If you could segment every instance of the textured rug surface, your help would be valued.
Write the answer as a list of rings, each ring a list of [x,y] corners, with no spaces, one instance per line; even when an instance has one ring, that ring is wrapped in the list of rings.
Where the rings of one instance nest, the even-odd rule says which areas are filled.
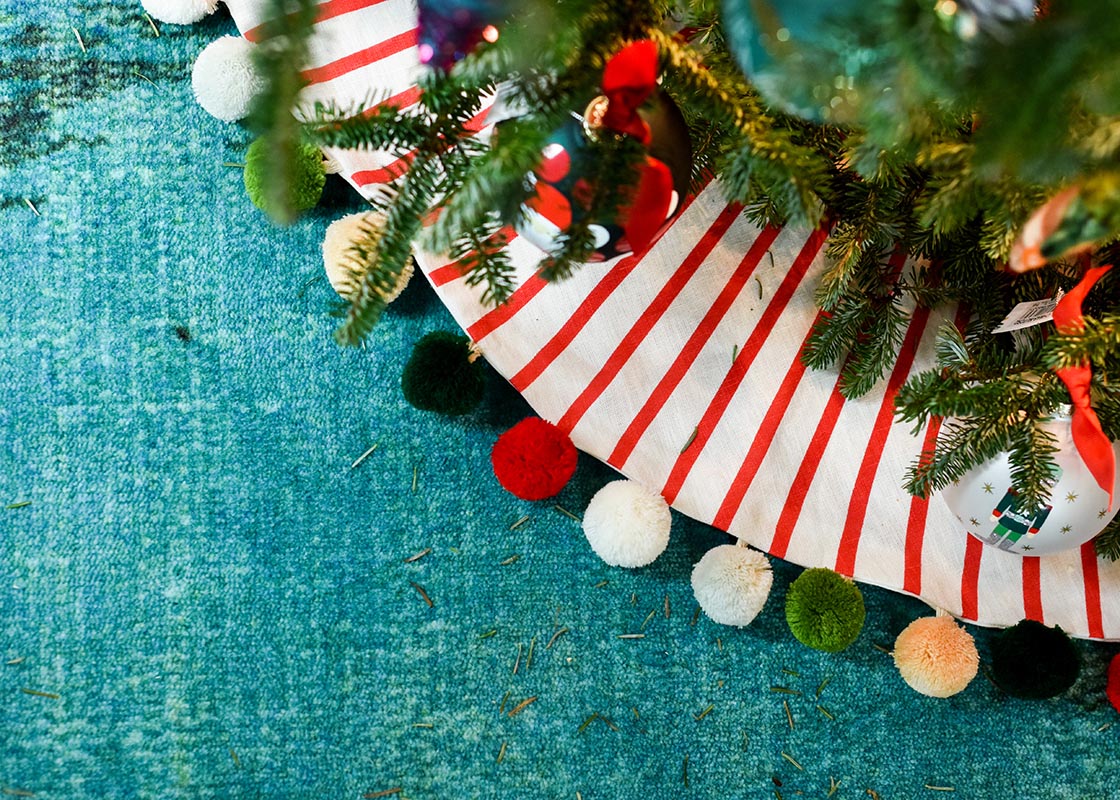
[[[688,579],[693,562],[726,536],[677,516],[669,549],[651,568],[630,572],[607,568],[590,552],[576,522],[548,503],[522,503],[499,490],[486,458],[495,437],[529,410],[496,375],[481,410],[453,421],[411,410],[399,394],[399,372],[419,335],[454,324],[426,284],[415,282],[362,349],[340,349],[331,341],[333,294],[322,277],[318,247],[327,223],[354,208],[346,191],[289,229],[273,229],[245,199],[238,167],[250,134],[207,117],[190,98],[189,67],[204,45],[235,28],[220,15],[188,29],[162,25],[158,39],[137,4],[0,2],[0,681],[0,788],[4,796],[50,798],[357,798],[399,788],[404,798],[824,798],[836,780],[835,798],[1111,798],[1120,779],[1120,719],[1103,698],[1104,668],[1117,646],[1077,642],[1084,661],[1081,680],[1062,698],[1035,703],[1008,698],[981,676],[959,697],[936,702],[906,688],[884,651],[907,623],[929,611],[918,601],[867,588],[868,626],[850,650],[831,656],[804,649],[788,633],[780,601],[797,570],[777,562],[772,600],[752,627],[733,631],[696,616]],[[577,516],[613,472],[586,458],[557,503]],[[992,633],[973,628],[985,660]]]

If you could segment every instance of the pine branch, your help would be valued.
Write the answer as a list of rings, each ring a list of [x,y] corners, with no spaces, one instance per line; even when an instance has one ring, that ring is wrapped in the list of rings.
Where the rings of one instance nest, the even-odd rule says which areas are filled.
[[[354,110],[344,111],[335,106],[316,105],[311,120],[306,124],[304,129],[309,139],[319,145],[350,149],[381,150],[400,152],[407,152],[419,146],[429,135],[427,120],[417,114],[386,103],[370,102],[367,111]]]
[[[1043,361],[1048,368],[1053,369],[1076,366],[1088,361],[1099,363],[1115,356],[1120,348],[1120,314],[1108,313],[1100,318],[1084,317],[1084,330],[1080,332],[1057,333],[1049,338],[1043,350]]]
[[[1114,562],[1120,559],[1120,516],[1116,516],[1093,540],[1097,555]]]
[[[532,192],[526,178],[539,164],[546,137],[533,117],[512,119],[502,123],[503,128],[492,142],[490,150],[474,158],[459,174],[443,180],[448,192],[443,201],[440,217],[426,232],[424,246],[435,252],[447,251],[466,232],[484,227],[495,212],[501,211],[506,222],[514,221],[511,217]]]
[[[871,324],[864,329],[851,347],[850,354],[841,372],[839,387],[842,395],[849,399],[861,396],[871,390],[894,364],[905,334],[906,326],[909,317],[893,299],[886,302],[875,304],[875,311],[870,320]]]
[[[515,270],[507,250],[508,238],[502,229],[495,224],[489,228],[471,232],[452,253],[460,259],[460,268],[466,276],[466,284],[471,287],[485,284],[481,300],[484,305],[496,306],[506,303],[515,288],[514,282]]]
[[[260,40],[252,55],[256,69],[263,77],[264,86],[253,102],[248,121],[251,129],[260,133],[270,154],[269,167],[262,175],[266,207],[276,223],[289,224],[296,218],[292,167],[296,162],[301,139],[300,125],[292,114],[304,84],[301,71],[308,57],[308,44],[316,11],[315,0],[269,0]]]
[[[335,332],[335,338],[340,344],[357,345],[369,334],[386,307],[386,300],[412,256],[412,243],[418,234],[423,217],[434,200],[438,174],[428,154],[417,160],[396,185],[396,192],[381,201],[380,209],[385,215],[384,223],[377,238],[376,249],[363,249],[359,242],[357,255],[368,267],[351,299],[351,303],[343,323]]]
[[[765,113],[757,98],[741,78],[731,75],[716,75],[695,50],[659,30],[650,30],[649,35],[657,44],[667,67],[667,80],[677,88],[670,93],[688,94],[708,115],[734,135],[736,147],[721,169],[727,194],[731,199],[748,200],[755,185],[763,189],[785,213],[788,220],[796,224],[816,225],[820,221],[823,205],[815,189],[829,173],[829,163],[812,149],[795,144],[789,131],[775,125],[774,120]]]

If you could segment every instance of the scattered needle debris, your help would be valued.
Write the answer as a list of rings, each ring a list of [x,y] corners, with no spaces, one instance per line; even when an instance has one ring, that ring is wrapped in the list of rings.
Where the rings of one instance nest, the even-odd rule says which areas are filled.
[[[429,608],[433,608],[434,604],[424,588],[420,585],[414,582],[410,581],[410,583],[413,587],[420,595]]]
[[[538,696],[532,696],[522,701],[507,713],[510,718],[520,713],[526,708],[537,700]]]
[[[432,548],[429,547],[424,549],[409,557],[404,560],[404,563],[412,563],[417,561],[423,558],[428,555],[432,552]]]
[[[371,455],[378,447],[380,443],[375,443],[363,453],[351,464],[350,469],[353,470]]]

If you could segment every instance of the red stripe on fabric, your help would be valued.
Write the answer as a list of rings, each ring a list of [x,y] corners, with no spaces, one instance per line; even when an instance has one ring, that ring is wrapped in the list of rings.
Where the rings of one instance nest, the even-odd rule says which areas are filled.
[[[1022,557],[1022,570],[1024,614],[1026,618],[1042,623],[1044,622],[1041,592],[1040,567],[1040,559],[1036,557]]]
[[[914,310],[894,368],[890,375],[880,407],[873,425],[871,435],[858,471],[838,549],[835,571],[848,576],[853,575],[867,509],[875,478],[894,420],[894,397],[905,381],[915,360],[919,343],[929,319],[930,310],[927,306]],[[899,272],[906,256],[897,255]]]
[[[1096,639],[1104,638],[1099,574],[1097,553],[1093,541],[1088,541],[1080,549],[1086,606],[1086,615],[1088,626],[1089,636]]]
[[[492,106],[488,106],[479,112],[464,124],[464,130],[473,133],[477,133],[486,127],[486,120]]]
[[[391,183],[402,176],[416,156],[417,152],[413,151],[378,169],[359,171],[351,174],[350,179],[357,187],[363,187],[377,183],[382,184]]]
[[[467,328],[466,332],[473,342],[477,342],[507,322],[537,295],[548,283],[538,275],[534,274],[514,292],[506,303],[493,309]]]
[[[317,9],[315,23],[319,23],[324,21],[350,12],[357,11],[377,5],[387,0],[329,0],[320,4]],[[244,37],[251,42],[258,42],[263,35],[264,22],[244,33]]]
[[[619,261],[595,286],[579,306],[550,340],[510,380],[511,385],[520,392],[529,387],[559,355],[566,349],[606,300],[631,272],[640,261],[638,257],[630,256]]]
[[[678,457],[662,490],[662,495],[670,504],[674,502],[692,468],[715,429],[758,353],[769,336],[777,319],[783,311],[827,238],[827,230],[819,227],[810,234],[779,288],[770,301],[706,409],[697,427],[696,436],[688,448]]]
[[[536,380],[571,343],[599,309],[640,261],[640,257],[630,256],[619,261],[595,286],[557,332],[509,382],[519,391],[523,391]],[[695,199],[695,195],[689,195],[685,200],[677,220]]]
[[[779,233],[779,228],[766,227],[756,238],[734,272],[653,390],[620,438],[606,461],[620,471],[644,434],[682,380],[741,291],[751,275]]]
[[[904,571],[903,590],[917,596],[921,593],[922,579],[922,557],[929,503],[928,497],[913,496],[911,501],[906,533],[904,552]],[[936,443],[942,422],[941,418],[935,417],[930,420],[922,446],[922,454],[932,451]]]
[[[961,584],[962,619],[978,620],[978,588],[980,569],[984,546],[980,540],[973,536],[962,532],[966,541]]]
[[[839,389],[839,378],[835,384],[789,490],[776,526],[774,537],[769,552],[776,557],[785,558],[791,538],[812,481],[819,466],[821,457],[827,445],[838,419],[845,400]]]
[[[922,560],[929,505],[929,498],[912,497],[908,521],[904,552],[904,575],[903,590],[917,596],[921,593],[922,579]],[[922,453],[933,452],[943,419],[935,417],[931,419],[922,447]],[[957,329],[963,333],[969,316],[968,310],[963,306],[958,307],[954,322]]]
[[[427,276],[432,285],[438,288],[466,276],[463,267],[465,258],[437,268],[428,273]],[[517,239],[517,232],[511,228],[504,228],[501,232],[505,235],[507,245]]]
[[[759,426],[748,452],[711,524],[723,530],[728,530],[741,505],[744,498],[766,455],[798,385],[806,370],[800,356],[801,352],[807,344],[814,328],[822,314],[818,312],[794,358],[765,415]]]
[[[732,203],[727,206],[651,302],[616,347],[603,365],[556,424],[563,432],[570,433],[583,415],[605,390],[642,342],[715,247],[742,210],[742,205]]]
[[[361,115],[368,118],[376,113],[378,109],[392,106],[398,109],[406,108],[418,102],[422,94],[421,90],[416,86],[412,86],[390,97],[383,101],[377,103],[364,110]]]
[[[351,54],[319,67],[312,68],[302,71],[301,76],[308,85],[324,83],[361,68],[402,52],[418,44],[418,29],[411,29],[358,52]]]

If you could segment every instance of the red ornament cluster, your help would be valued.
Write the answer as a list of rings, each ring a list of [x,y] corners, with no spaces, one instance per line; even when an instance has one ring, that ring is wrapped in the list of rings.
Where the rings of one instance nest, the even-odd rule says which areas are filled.
[[[517,497],[527,500],[543,500],[554,496],[560,492],[574,474],[578,460],[578,452],[567,435],[554,425],[538,417],[529,417],[516,424],[499,438],[492,449],[491,458],[494,473],[502,487]]]

